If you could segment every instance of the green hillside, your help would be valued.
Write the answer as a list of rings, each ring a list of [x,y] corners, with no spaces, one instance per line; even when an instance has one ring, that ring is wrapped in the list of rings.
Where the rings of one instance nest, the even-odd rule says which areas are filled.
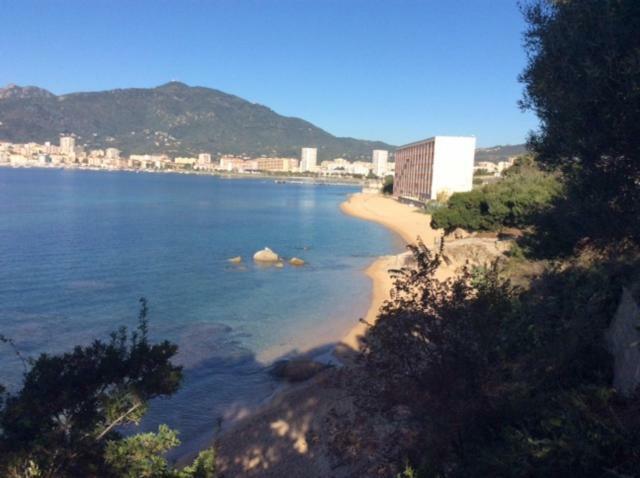
[[[61,134],[77,135],[78,143],[91,148],[117,147],[125,153],[145,153],[194,154],[202,152],[260,155],[274,155],[299,156],[301,146],[317,146],[319,159],[342,157],[350,159],[370,159],[372,149],[393,149],[390,145],[380,142],[336,137],[304,120],[280,115],[266,107],[214,89],[190,86],[177,82],[171,82],[155,88],[134,88],[95,92],[75,93],[57,96],[41,88],[12,86],[0,90],[0,140],[16,142],[56,142]]]

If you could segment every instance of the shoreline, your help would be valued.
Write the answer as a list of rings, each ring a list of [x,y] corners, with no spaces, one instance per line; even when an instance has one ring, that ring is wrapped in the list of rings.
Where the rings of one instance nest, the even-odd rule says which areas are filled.
[[[300,176],[276,173],[272,174],[263,172],[259,173],[237,173],[215,170],[206,171],[196,170],[184,170],[140,169],[121,168],[111,169],[93,167],[54,165],[50,166],[42,165],[33,165],[17,166],[1,163],[0,168],[4,169],[25,170],[35,169],[40,170],[77,171],[84,171],[113,173],[162,174],[181,175],[206,177],[213,177],[221,179],[239,179],[272,180],[289,184],[313,184],[331,186],[362,186],[364,180],[353,178],[345,178],[326,176]]]
[[[402,204],[391,198],[376,194],[358,193],[347,196],[347,200],[341,204],[340,209],[344,214],[383,225],[401,238],[405,245],[414,244],[419,236],[428,247],[441,238],[442,233],[431,228],[429,224],[429,216],[422,213],[408,205]],[[390,298],[393,281],[389,273],[389,269],[400,269],[404,264],[405,252],[401,254],[380,256],[363,271],[372,280],[372,289],[370,305],[364,318],[364,322],[360,321],[343,337],[337,347],[336,354],[346,356],[361,349],[361,340],[370,324],[376,323],[380,307]]]
[[[361,340],[370,325],[377,320],[379,308],[390,296],[392,281],[388,270],[403,267],[407,253],[377,257],[363,272],[373,281],[368,309],[365,318],[349,329],[333,348],[333,354],[345,366],[326,369],[305,382],[287,384],[260,406],[252,410],[243,418],[232,423],[214,439],[219,470],[225,476],[239,476],[258,478],[278,478],[284,476],[304,476],[308,478],[324,478],[328,476],[358,476],[357,472],[344,474],[350,464],[339,465],[342,470],[339,474],[333,457],[340,424],[357,419],[357,407],[353,396],[349,394],[347,382],[359,373],[353,359],[361,348]],[[435,231],[429,227],[429,217],[416,209],[377,194],[356,193],[348,197],[340,206],[342,213],[361,219],[379,223],[398,235],[405,244],[413,243],[419,235],[427,246],[441,237],[441,231]]]

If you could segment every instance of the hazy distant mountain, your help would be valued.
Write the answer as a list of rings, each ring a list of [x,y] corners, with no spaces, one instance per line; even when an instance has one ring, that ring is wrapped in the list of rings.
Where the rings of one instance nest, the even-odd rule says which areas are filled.
[[[508,159],[510,157],[524,154],[527,150],[525,144],[521,144],[517,145],[502,145],[486,148],[476,148],[475,162],[484,161],[496,162]]]
[[[282,155],[298,157],[302,146],[317,146],[319,159],[342,157],[353,159],[364,158],[370,160],[372,149],[394,149],[390,145],[380,142],[336,137],[302,119],[282,116],[266,107],[214,89],[190,86],[177,82],[171,82],[155,88],[136,88],[62,95],[58,96],[40,88],[11,85],[0,90],[0,140],[22,143],[51,141],[56,145],[60,134],[74,134],[78,143],[91,148],[117,147],[125,153],[142,153],[163,152],[171,154],[195,154],[202,152],[260,155]]]

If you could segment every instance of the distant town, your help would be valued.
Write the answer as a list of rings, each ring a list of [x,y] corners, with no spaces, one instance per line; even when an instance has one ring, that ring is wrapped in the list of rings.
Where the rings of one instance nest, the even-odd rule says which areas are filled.
[[[265,173],[300,174],[322,176],[366,178],[382,178],[394,174],[394,163],[389,161],[389,153],[385,150],[372,150],[372,162],[359,161],[351,162],[343,158],[337,158],[317,163],[317,148],[309,147],[302,148],[300,158],[278,157],[260,157],[256,158],[234,155],[222,155],[215,159],[212,154],[204,152],[192,157],[188,156],[171,157],[164,154],[132,154],[126,157],[116,148],[86,150],[83,146],[77,145],[74,136],[61,136],[57,146],[48,142],[42,144],[34,143],[18,144],[0,141],[0,166],[74,168],[115,171],[114,170],[163,172],[226,173],[248,174]]]
[[[422,203],[447,197],[456,192],[470,191],[474,186],[485,184],[512,165],[514,158],[499,162],[481,161],[475,162],[476,137],[438,136],[410,143],[395,150],[395,161],[389,161],[389,152],[385,150],[372,150],[371,162],[355,161],[339,158],[317,162],[317,147],[301,147],[300,158],[282,157],[261,157],[255,158],[243,155],[221,155],[214,160],[214,155],[204,152],[194,156],[181,156],[171,157],[165,154],[132,154],[126,157],[117,148],[89,149],[77,144],[74,136],[61,136],[58,145],[31,143],[19,144],[0,141],[0,166],[19,168],[39,167],[120,171],[169,172],[198,174],[303,177],[307,180],[344,183],[364,182],[364,190],[369,192],[381,190],[384,178],[394,178],[393,194],[396,198],[412,203]]]

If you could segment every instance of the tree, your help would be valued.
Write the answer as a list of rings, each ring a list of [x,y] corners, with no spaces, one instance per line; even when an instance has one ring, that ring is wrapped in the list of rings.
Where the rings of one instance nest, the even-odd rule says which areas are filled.
[[[381,192],[385,195],[393,195],[394,177],[390,175],[384,178],[383,185],[381,189]]]
[[[37,477],[65,477],[122,476],[121,469],[144,468],[140,461],[162,465],[163,458],[155,455],[178,443],[177,438],[167,429],[161,429],[157,436],[142,435],[124,439],[117,428],[126,424],[138,424],[146,411],[148,402],[154,398],[171,395],[178,390],[182,376],[182,369],[171,362],[177,351],[177,346],[165,340],[155,345],[148,341],[147,301],[141,298],[138,328],[130,333],[124,327],[112,333],[108,341],[96,340],[89,346],[76,346],[73,351],[56,355],[43,354],[29,364],[21,391],[5,396],[0,412],[0,466],[3,476],[26,476],[28,469]],[[131,453],[134,444],[146,453]],[[165,465],[166,474],[149,476],[171,476],[172,470]],[[123,463],[118,457],[130,458]]]
[[[417,448],[406,450],[421,477],[446,477],[493,476],[518,478],[578,476],[588,478],[635,476],[640,468],[640,423],[637,398],[623,399],[612,387],[612,360],[603,337],[618,304],[621,286],[637,283],[639,258],[636,252],[601,263],[578,260],[550,268],[526,288],[514,287],[495,264],[474,270],[467,269],[458,277],[442,281],[435,276],[442,257],[420,244],[409,247],[413,254],[412,266],[392,272],[395,279],[391,299],[382,306],[377,321],[367,330],[363,355],[367,381],[356,385],[363,398],[359,401],[374,412],[392,413],[400,407],[408,409],[418,429]]]
[[[464,193],[454,193],[449,199],[446,206],[433,211],[431,225],[435,228],[442,228],[449,231],[459,227],[472,231],[486,230],[495,231],[505,227],[517,227],[522,228],[532,224],[539,213],[550,206],[553,200],[561,191],[560,183],[555,175],[542,172],[529,157],[522,157],[515,161],[514,165],[505,171],[502,179],[495,183]]]
[[[530,137],[530,147],[537,153],[539,162],[550,168],[560,167],[564,172],[567,184],[566,195],[558,199],[559,218],[546,224],[554,228],[566,217],[573,229],[572,244],[582,238],[605,241],[622,238],[640,239],[640,142],[640,3],[636,0],[566,0],[562,1],[536,0],[525,5],[523,11],[529,27],[524,36],[529,63],[521,76],[526,91],[521,107],[534,111],[540,119],[540,130]]]

